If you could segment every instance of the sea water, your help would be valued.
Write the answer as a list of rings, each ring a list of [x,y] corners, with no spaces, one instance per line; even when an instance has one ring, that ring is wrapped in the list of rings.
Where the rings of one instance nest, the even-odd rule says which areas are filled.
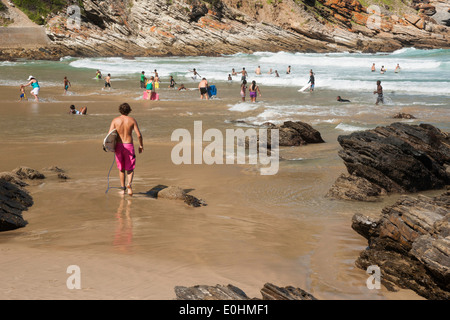
[[[133,59],[113,58],[79,58],[65,57],[56,62],[46,61],[0,62],[0,86],[20,86],[31,74],[39,79],[44,94],[46,87],[61,87],[63,77],[67,76],[72,83],[81,86],[84,95],[95,94],[103,87],[103,81],[98,81],[93,85],[96,70],[100,70],[104,76],[111,74],[115,94],[132,94],[135,101],[142,98],[138,84],[142,70],[148,78],[157,71],[162,82],[161,88],[166,89],[171,75],[178,85],[182,84],[195,90],[202,76],[218,88],[218,97],[233,85],[240,87],[241,74],[231,75],[233,69],[239,73],[245,68],[248,74],[247,82],[255,81],[263,93],[257,104],[240,101],[239,88],[235,89],[236,101],[228,104],[229,110],[236,113],[235,120],[257,125],[270,121],[280,123],[284,121],[305,119],[311,122],[334,124],[336,130],[353,131],[372,127],[377,124],[372,122],[373,115],[388,116],[396,112],[407,111],[415,112],[414,116],[428,121],[449,130],[448,122],[450,99],[450,50],[439,49],[427,50],[408,48],[389,53],[366,54],[360,53],[333,53],[325,54],[276,52],[258,52],[251,54],[238,54],[215,57],[137,57]],[[296,91],[308,83],[310,69],[315,73],[315,91],[301,93]],[[376,81],[380,79],[384,92],[384,105],[375,107],[376,95]],[[162,99],[180,100],[180,94],[160,94]],[[339,103],[335,100],[338,95],[345,99],[349,99],[352,103]],[[258,65],[261,69],[261,76],[254,73]],[[196,78],[192,71],[195,67],[200,76]],[[56,101],[56,97],[48,97],[46,101]],[[371,73],[371,66],[375,63],[376,71]],[[387,70],[384,74],[379,73],[382,66]],[[394,72],[397,64],[401,67],[399,72]],[[289,65],[292,73],[285,73]],[[229,74],[233,80],[228,81]],[[275,76],[276,70],[280,77]]]

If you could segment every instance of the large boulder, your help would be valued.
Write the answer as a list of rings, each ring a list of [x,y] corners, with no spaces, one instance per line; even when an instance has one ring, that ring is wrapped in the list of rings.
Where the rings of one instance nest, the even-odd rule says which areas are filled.
[[[338,141],[343,148],[338,154],[343,160],[348,172],[352,176],[363,178],[375,186],[372,188],[367,188],[371,193],[374,188],[384,190],[388,193],[398,193],[417,192],[425,190],[442,189],[450,183],[450,174],[447,169],[450,164],[450,135],[429,124],[411,125],[400,123],[394,123],[389,126],[376,128],[371,130],[356,132],[349,135],[338,136]],[[359,195],[355,200],[361,200]],[[347,194],[343,190],[340,194]]]
[[[432,198],[421,196],[414,198],[410,196],[403,196],[393,205],[383,209],[381,216],[378,220],[372,217],[367,217],[360,214],[353,215],[352,228],[368,240],[369,247],[361,253],[355,264],[359,267],[365,269],[372,265],[376,265],[380,268],[383,284],[390,290],[396,291],[399,287],[416,291],[420,295],[429,299],[450,299],[450,190],[440,196]]]

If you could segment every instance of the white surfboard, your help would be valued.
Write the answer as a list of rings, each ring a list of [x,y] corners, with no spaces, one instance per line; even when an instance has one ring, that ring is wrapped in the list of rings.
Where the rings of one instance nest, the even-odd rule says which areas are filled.
[[[118,136],[117,130],[115,129],[113,129],[105,138],[103,142],[103,150],[106,152],[115,152],[116,141]]]
[[[309,83],[305,85],[305,86],[298,90],[298,92],[302,92],[305,91],[309,86],[310,88],[310,84]]]

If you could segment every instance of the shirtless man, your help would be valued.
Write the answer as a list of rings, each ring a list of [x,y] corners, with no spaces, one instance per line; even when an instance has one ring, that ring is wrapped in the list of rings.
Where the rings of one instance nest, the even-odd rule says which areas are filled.
[[[261,69],[259,65],[256,70],[255,69],[255,73],[258,75],[261,75]]]
[[[209,100],[208,93],[208,83],[206,79],[207,78],[203,78],[200,82],[198,87],[200,92],[201,98],[202,100],[204,96],[207,99],[205,100]]]
[[[377,106],[380,102],[383,103],[384,103],[383,93],[383,89],[381,85],[381,81],[379,79],[377,82],[377,90],[372,93],[377,94],[378,94],[377,101],[376,100],[376,104]]]
[[[104,89],[108,88],[111,89],[111,76],[109,73],[105,79],[105,84]]]
[[[66,78],[68,77],[64,77],[63,84],[64,82],[64,91],[65,89],[64,94],[66,95],[68,90],[71,85],[70,81]]]
[[[118,169],[122,192],[125,194],[125,190],[128,190],[128,195],[133,196],[132,185],[136,159],[133,141],[133,131],[135,131],[139,141],[139,153],[143,153],[143,138],[136,120],[128,115],[132,110],[128,103],[122,103],[119,107],[120,116],[112,120],[109,130],[110,133],[114,129],[116,129],[118,134],[115,151],[115,155]],[[127,177],[128,183],[125,185]]]

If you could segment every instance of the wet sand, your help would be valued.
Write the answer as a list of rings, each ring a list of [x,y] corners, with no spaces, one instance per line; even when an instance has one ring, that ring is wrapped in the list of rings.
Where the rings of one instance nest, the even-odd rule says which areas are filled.
[[[64,169],[70,178],[66,182],[50,179],[34,183],[27,187],[36,203],[23,215],[29,224],[23,229],[0,233],[1,266],[0,271],[0,299],[174,299],[174,286],[232,284],[242,289],[251,297],[260,297],[259,291],[267,281],[282,286],[290,285],[304,289],[320,299],[422,299],[409,289],[392,294],[385,289],[369,290],[366,285],[368,274],[354,266],[354,262],[368,242],[351,229],[351,217],[355,212],[377,215],[384,206],[395,201],[396,195],[378,203],[356,203],[329,200],[323,197],[335,180],[345,169],[337,153],[339,146],[336,139],[339,132],[324,124],[318,127],[326,144],[281,149],[280,154],[283,159],[303,159],[281,161],[278,175],[260,176],[259,168],[251,165],[173,165],[170,155],[175,143],[170,141],[170,135],[176,128],[185,128],[193,132],[193,120],[202,120],[205,128],[237,128],[225,121],[239,117],[226,106],[239,100],[237,87],[223,88],[221,98],[211,101],[200,101],[196,91],[182,92],[160,91],[162,101],[155,102],[136,100],[140,93],[106,94],[95,88],[87,88],[75,95],[64,97],[58,87],[40,91],[44,102],[16,102],[17,88],[0,87],[3,146],[0,156],[0,171],[10,171],[19,166],[28,166],[38,170],[55,165]],[[108,172],[114,156],[102,150],[101,144],[119,104],[128,100],[144,135],[144,153],[138,154],[133,197],[119,195],[117,189],[112,189],[106,194]],[[207,203],[204,207],[192,208],[179,201],[148,198],[145,193],[159,184],[180,186]],[[68,290],[66,268],[77,264],[81,270],[81,290]],[[68,105],[88,106],[88,116],[67,115]],[[118,186],[116,166],[111,171],[111,186]],[[269,88],[263,93],[274,100]]]

